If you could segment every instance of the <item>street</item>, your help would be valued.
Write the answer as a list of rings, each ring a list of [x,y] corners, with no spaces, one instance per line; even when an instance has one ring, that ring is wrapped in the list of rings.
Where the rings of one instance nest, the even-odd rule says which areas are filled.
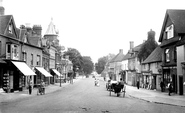
[[[160,104],[149,102],[134,98],[130,96],[129,96],[126,91],[126,96],[125,98],[121,97],[117,97],[116,94],[112,93],[112,96],[109,96],[109,92],[106,90],[104,81],[100,80],[100,86],[98,87],[94,86],[94,79],[90,77],[91,78],[84,78],[73,84],[69,84],[69,85],[61,89],[45,95],[33,96],[12,101],[4,102],[0,103],[0,113],[87,113],[141,113],[184,113],[185,111],[185,107],[175,106],[170,105]],[[127,90],[129,90],[128,87]]]

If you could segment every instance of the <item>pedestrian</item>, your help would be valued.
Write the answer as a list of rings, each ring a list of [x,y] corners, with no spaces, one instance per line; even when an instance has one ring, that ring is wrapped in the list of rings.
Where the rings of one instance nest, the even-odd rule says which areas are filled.
[[[138,79],[137,81],[137,88],[139,89],[140,84]]]
[[[120,80],[121,90],[123,91],[124,86],[124,82],[122,78],[120,78]]]
[[[32,90],[32,80],[30,79],[28,83],[28,87],[29,93],[31,96]]]
[[[160,82],[161,92],[163,92],[163,89],[164,85],[163,81]]]
[[[168,84],[169,94],[170,97],[171,95],[172,89],[172,85],[170,81]]]
[[[42,79],[41,82],[41,94],[45,94],[45,83]]]

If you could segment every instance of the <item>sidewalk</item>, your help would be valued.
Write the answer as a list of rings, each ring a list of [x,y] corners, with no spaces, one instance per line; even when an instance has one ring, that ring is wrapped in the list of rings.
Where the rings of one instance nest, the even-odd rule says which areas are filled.
[[[18,99],[25,98],[33,96],[37,96],[37,88],[35,88],[32,90],[32,94],[30,95],[28,94],[28,90],[20,91],[15,91],[14,93],[10,93],[0,92],[0,103],[2,102],[6,102],[16,100]],[[47,94],[61,89],[62,88],[63,88],[70,84],[71,83],[66,82],[68,83],[63,83],[61,84],[62,86],[60,87],[60,83],[57,83],[49,85],[45,87],[45,93]],[[73,80],[74,83],[73,84],[83,78],[79,77]]]
[[[144,88],[137,89],[137,87],[129,86],[127,84],[126,89],[126,91],[127,95],[131,96],[131,97],[147,101],[148,102],[152,102],[160,104],[164,104],[169,105],[178,106],[185,107],[185,96],[183,95],[174,94],[172,93],[170,97],[168,94],[168,92],[163,92],[152,90],[142,89]]]

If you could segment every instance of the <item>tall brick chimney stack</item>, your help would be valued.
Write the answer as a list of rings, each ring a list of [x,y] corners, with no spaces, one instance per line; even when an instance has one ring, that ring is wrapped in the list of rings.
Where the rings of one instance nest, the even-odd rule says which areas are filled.
[[[2,4],[3,0],[0,0],[0,16],[4,15],[4,10],[5,10]]]

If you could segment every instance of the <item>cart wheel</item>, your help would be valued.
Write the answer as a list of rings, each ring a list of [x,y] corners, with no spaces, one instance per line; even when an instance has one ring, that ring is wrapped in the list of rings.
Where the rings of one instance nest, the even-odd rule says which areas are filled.
[[[126,86],[124,86],[123,95],[124,98],[125,96],[126,90]]]
[[[123,99],[125,96],[125,92],[123,92]]]

